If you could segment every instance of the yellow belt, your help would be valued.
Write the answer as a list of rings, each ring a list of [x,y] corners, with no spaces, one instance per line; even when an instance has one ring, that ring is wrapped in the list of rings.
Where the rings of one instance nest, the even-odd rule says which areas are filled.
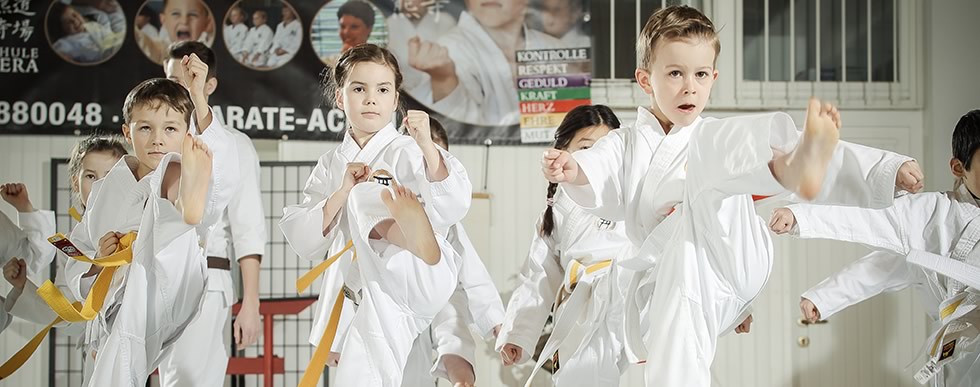
[[[571,293],[574,289],[580,279],[584,276],[606,268],[611,265],[612,260],[605,260],[589,265],[585,265],[576,260],[572,260],[571,265],[567,273],[567,285],[563,283],[556,296],[556,300],[553,307],[552,312],[556,312],[558,308]]]
[[[342,290],[337,293],[328,323],[312,357],[309,362],[298,387],[315,387],[321,376],[331,349],[335,339],[344,302],[343,303],[344,294]],[[315,279],[349,250],[354,251],[352,261],[357,259],[356,249],[353,249],[353,242],[349,240],[344,249],[316,266],[296,281],[297,291],[301,293],[309,287]]]
[[[37,293],[59,317],[58,317],[42,330],[18,352],[0,367],[0,380],[7,378],[24,364],[31,357],[50,330],[59,323],[66,321],[75,323],[92,320],[102,308],[110,286],[114,272],[121,266],[130,263],[132,259],[132,245],[136,238],[136,232],[131,232],[121,238],[116,252],[109,256],[96,260],[91,259],[81,254],[68,254],[71,258],[98,266],[103,267],[87,297],[84,304],[77,302],[71,303],[49,279],[38,289]],[[64,235],[59,233],[49,238],[52,243],[68,240]]]

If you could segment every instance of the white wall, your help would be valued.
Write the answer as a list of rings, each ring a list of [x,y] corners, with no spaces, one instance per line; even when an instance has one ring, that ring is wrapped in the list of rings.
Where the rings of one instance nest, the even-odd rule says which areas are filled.
[[[980,108],[980,77],[977,70],[980,65],[980,52],[977,48],[976,37],[980,35],[980,25],[975,18],[980,12],[980,2],[972,0],[925,1],[925,47],[924,114],[925,143],[928,157],[923,163],[927,177],[927,190],[947,190],[951,188],[953,180],[949,170],[948,162],[951,156],[951,138],[954,126],[962,115],[970,110]]]

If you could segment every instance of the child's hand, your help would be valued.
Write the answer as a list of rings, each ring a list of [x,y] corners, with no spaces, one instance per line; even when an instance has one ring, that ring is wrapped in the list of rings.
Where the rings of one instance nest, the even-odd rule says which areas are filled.
[[[550,182],[555,183],[572,182],[576,180],[579,172],[578,163],[573,160],[569,152],[555,149],[551,149],[544,152],[542,163],[542,170],[546,179]]]
[[[119,242],[126,234],[115,232],[110,231],[100,238],[99,242],[99,246],[98,257],[106,257],[111,255],[115,253],[118,249],[120,245]]]
[[[808,322],[813,323],[818,321],[821,319],[820,312],[816,306],[812,301],[806,298],[801,298],[800,307],[801,312],[804,317]]]
[[[407,129],[409,134],[421,148],[433,144],[431,137],[431,131],[428,114],[423,111],[417,110],[408,110],[406,115],[403,119],[403,124]]]
[[[355,185],[366,181],[370,178],[372,171],[370,167],[363,163],[356,162],[354,163],[348,163],[347,168],[344,175],[341,189],[346,192],[349,192],[353,187]]]
[[[896,187],[911,193],[916,193],[924,187],[924,176],[919,165],[914,159],[906,162],[900,167],[896,176]]]
[[[418,36],[408,39],[408,62],[414,68],[420,71],[428,73],[434,79],[440,79],[455,76],[455,64],[449,55],[446,47],[433,42],[422,41]]]
[[[795,216],[792,211],[787,208],[779,208],[774,211],[769,224],[769,228],[778,235],[790,232],[796,224]]]
[[[331,351],[328,355],[327,362],[326,360],[326,365],[330,367],[336,367],[339,365],[340,357],[340,353]]]
[[[753,321],[753,317],[750,313],[742,323],[735,328],[735,334],[749,333],[751,324]]]
[[[509,366],[515,364],[519,360],[520,360],[523,354],[523,349],[515,344],[508,343],[503,346],[500,352],[500,355],[504,366]]]
[[[4,278],[17,289],[23,289],[26,284],[27,278],[27,267],[25,262],[23,259],[13,258],[4,266],[3,270]]]
[[[205,89],[207,79],[208,67],[195,53],[190,55],[185,55],[181,60],[181,64],[182,70],[180,76],[180,83],[188,89],[192,97],[207,97]]]
[[[7,183],[0,186],[0,196],[2,196],[3,200],[14,206],[18,212],[33,212],[34,208],[30,200],[27,188],[23,183]]]

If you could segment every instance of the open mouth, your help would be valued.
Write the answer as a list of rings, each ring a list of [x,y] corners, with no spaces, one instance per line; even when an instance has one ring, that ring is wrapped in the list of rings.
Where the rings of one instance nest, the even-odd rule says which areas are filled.
[[[176,36],[179,41],[190,40],[191,38],[191,34],[189,30],[185,29],[178,29],[176,33]]]
[[[694,104],[682,104],[677,107],[677,109],[685,113],[690,113],[694,111],[696,107]]]

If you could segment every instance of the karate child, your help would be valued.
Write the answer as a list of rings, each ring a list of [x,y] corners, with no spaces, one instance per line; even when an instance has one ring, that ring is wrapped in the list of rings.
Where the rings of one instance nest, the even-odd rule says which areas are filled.
[[[622,356],[622,309],[614,307],[614,297],[620,297],[613,271],[615,267],[614,259],[629,244],[622,221],[609,221],[591,214],[580,208],[559,189],[557,183],[550,183],[548,189],[548,204],[537,223],[526,263],[520,275],[521,282],[508,303],[507,315],[496,345],[505,366],[522,363],[531,358],[548,316],[554,312],[554,328],[527,384],[546,361],[552,360],[556,370],[552,377],[556,386],[617,386],[626,363]],[[598,140],[620,126],[620,122],[609,107],[601,105],[578,107],[569,112],[556,132],[554,148],[574,153],[589,148]]]
[[[338,384],[400,386],[404,368],[413,342],[445,305],[457,283],[458,256],[444,237],[449,227],[464,218],[471,199],[471,185],[460,162],[432,142],[427,114],[410,110],[403,121],[412,137],[400,136],[391,120],[397,107],[401,82],[397,61],[390,52],[375,45],[365,44],[347,50],[328,76],[335,88],[326,92],[345,113],[350,127],[340,145],[322,156],[306,184],[304,203],[286,208],[280,226],[288,242],[300,257],[319,260],[329,253],[343,253],[348,239],[358,258],[355,262],[350,254],[324,262],[318,269],[327,271],[320,294],[326,302],[319,302],[311,340],[319,346],[301,384],[315,383],[330,350],[338,351],[333,345],[345,297],[358,306],[350,322],[337,373]],[[435,233],[435,243],[424,243],[425,249],[411,249],[390,239],[398,232],[378,232],[385,237],[378,243],[370,231],[399,216],[379,205],[380,183],[396,185],[420,194],[425,207],[424,214]],[[411,202],[400,192],[395,200],[411,208]],[[424,231],[403,229],[415,233]]]
[[[650,17],[637,41],[637,82],[651,97],[651,108],[639,107],[636,127],[621,129],[597,142],[593,148],[570,155],[567,151],[547,150],[542,163],[547,180],[559,183],[574,203],[605,219],[626,222],[626,233],[633,245],[622,265],[636,272],[626,289],[624,338],[627,355],[632,362],[646,361],[646,384],[660,386],[708,386],[718,336],[733,330],[747,316],[747,307],[763,288],[772,266],[771,237],[763,219],[758,216],[751,195],[771,195],[789,191],[806,200],[883,207],[892,203],[896,183],[911,190],[918,182],[905,185],[904,177],[919,169],[910,158],[838,141],[840,118],[836,108],[811,98],[802,134],[786,113],[774,113],[734,117],[720,120],[700,117],[716,77],[715,62],[721,47],[712,22],[693,7],[671,6],[660,10]],[[641,313],[648,315],[649,328],[640,330]]]

